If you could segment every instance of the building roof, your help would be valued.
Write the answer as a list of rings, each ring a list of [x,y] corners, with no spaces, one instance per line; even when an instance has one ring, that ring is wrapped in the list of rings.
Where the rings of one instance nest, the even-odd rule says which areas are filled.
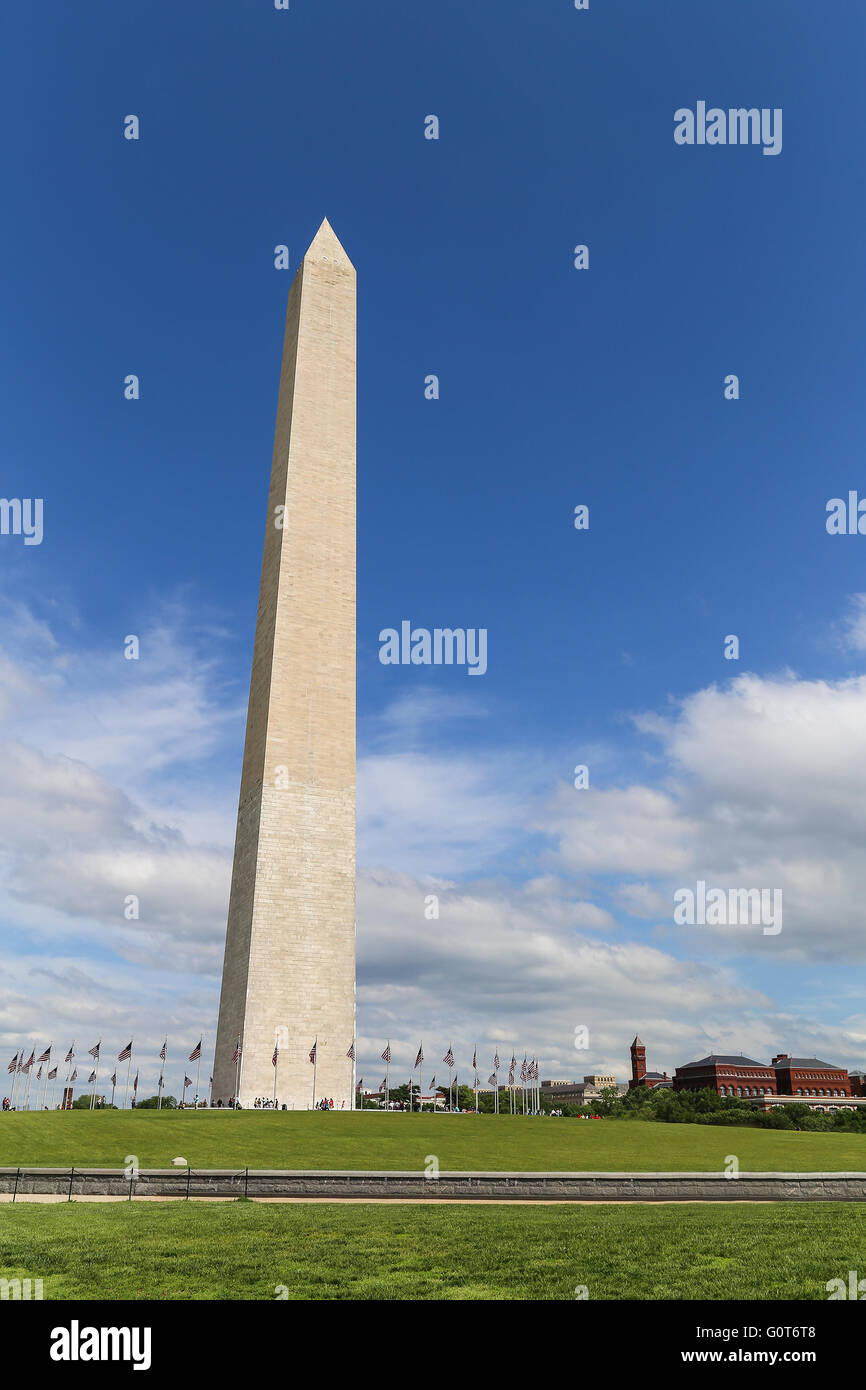
[[[699,1060],[685,1064],[678,1068],[680,1072],[688,1069],[703,1068],[718,1065],[746,1067],[753,1068],[757,1067],[770,1070],[767,1064],[759,1062],[741,1055],[725,1055],[711,1054]]]
[[[785,1057],[773,1063],[775,1069],[789,1069],[832,1070],[837,1071],[844,1070],[837,1064],[830,1064],[815,1058],[799,1058]]]
[[[644,1079],[660,1079],[658,1080],[666,1079],[665,1074],[654,1071],[649,1071],[644,1073]]]

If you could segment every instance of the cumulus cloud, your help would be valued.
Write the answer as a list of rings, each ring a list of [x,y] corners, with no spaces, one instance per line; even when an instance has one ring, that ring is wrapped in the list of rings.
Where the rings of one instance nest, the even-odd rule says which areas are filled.
[[[784,674],[770,679],[745,674],[723,688],[714,686],[684,698],[672,714],[637,716],[635,726],[660,747],[664,775],[661,786],[635,785],[573,793],[562,789],[551,799],[545,824],[559,839],[554,858],[560,869],[626,879],[616,889],[619,901],[641,918],[666,901],[670,909],[661,920],[672,923],[674,889],[702,880],[712,886],[779,889],[783,892],[783,932],[772,939],[752,929],[702,928],[697,950],[710,946],[734,954],[757,951],[777,959],[862,961],[866,947],[860,908],[866,886],[866,784],[861,773],[866,753],[866,677],[854,677],[833,683]]]

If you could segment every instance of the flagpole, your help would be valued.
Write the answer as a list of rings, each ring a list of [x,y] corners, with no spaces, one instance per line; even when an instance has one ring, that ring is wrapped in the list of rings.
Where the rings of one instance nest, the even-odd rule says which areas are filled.
[[[200,1081],[200,1075],[201,1055],[202,1047],[200,1042],[199,1051],[199,1056],[197,1060],[197,1071],[195,1095],[194,1108],[198,1108],[199,1085]]]
[[[242,1050],[242,1038],[239,1034],[237,1048],[236,1071],[235,1106],[236,1109],[239,1102],[239,1092],[240,1070]]]
[[[45,1101],[47,1096],[48,1078],[48,1074],[51,1069],[50,1055],[51,1045],[49,1045],[49,1058],[46,1067],[46,1072],[45,1081],[43,1086],[42,1109],[45,1109]]]
[[[114,1103],[116,1084],[116,1071],[114,1071],[112,1075],[112,1089],[110,1106],[114,1109]]]
[[[164,1080],[165,1062],[167,1057],[167,1036],[162,1051],[166,1055],[161,1057],[161,1072],[158,1087],[158,1110],[161,1110],[162,1094],[164,1087]]]
[[[276,1059],[274,1063],[274,1091],[273,1095],[274,1105],[276,1107],[278,1076],[279,1052],[278,1043],[275,1043],[275,1057]]]
[[[317,1057],[317,1036],[314,1042],[313,1057],[313,1072],[312,1095],[312,1104],[311,1108],[315,1108],[316,1098]]]
[[[13,1079],[10,1100],[11,1109],[15,1110],[15,1097],[22,1054],[18,1052],[14,1059],[15,1065],[12,1073]]]
[[[32,1062],[27,1065],[27,1079],[25,1093],[25,1110],[29,1111],[29,1103],[32,1075]],[[31,1050],[31,1055],[35,1054],[35,1044]]]
[[[54,1068],[55,1074],[52,1083],[52,1095],[51,1110],[55,1109],[55,1102],[57,1078],[57,1067]]]
[[[98,1083],[98,1077],[99,1063],[101,1051],[101,1036],[97,1045],[95,1062],[94,1079],[91,1096],[91,1100],[89,1108],[91,1111],[95,1106],[95,1097],[96,1087]]]
[[[386,1112],[389,1108],[389,1079],[390,1057],[390,1040],[388,1040],[387,1048],[388,1058],[386,1061],[385,1096],[385,1104]]]
[[[66,1094],[69,1088],[69,1081],[73,1067],[75,1039],[73,1042],[69,1050],[69,1060],[67,1064],[67,1076],[64,1088],[64,1106],[65,1102]]]
[[[19,1061],[18,1070],[18,1074],[21,1079],[19,1083],[19,1088],[18,1103],[23,1110],[23,1096],[26,1095],[26,1074],[24,1070],[24,1050],[22,1050]]]
[[[126,1080],[124,1105],[124,1109],[128,1108],[128,1102],[129,1080],[131,1065],[132,1042],[130,1045],[130,1051],[128,1059],[127,1077]]]

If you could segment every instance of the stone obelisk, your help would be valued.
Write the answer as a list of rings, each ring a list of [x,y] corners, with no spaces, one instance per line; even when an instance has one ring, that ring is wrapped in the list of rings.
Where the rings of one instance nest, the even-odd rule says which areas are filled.
[[[258,1097],[273,1098],[293,1109],[309,1109],[314,1102],[310,1051],[317,1042],[315,1101],[332,1097],[335,1109],[353,1104],[352,1061],[347,1057],[355,1032],[356,272],[328,222],[324,220],[297,272],[289,293],[247,721],[214,1069],[213,1098],[227,1104],[236,1091],[235,1048],[241,1038],[239,1102],[246,1108]]]

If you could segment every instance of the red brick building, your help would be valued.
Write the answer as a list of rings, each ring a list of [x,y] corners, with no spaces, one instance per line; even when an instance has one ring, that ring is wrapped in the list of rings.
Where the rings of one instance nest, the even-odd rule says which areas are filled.
[[[777,1094],[794,1097],[803,1096],[851,1096],[852,1089],[847,1070],[836,1065],[827,1063],[815,1058],[797,1058],[784,1054],[778,1054],[772,1062],[777,1084]]]
[[[677,1068],[673,1080],[673,1090],[678,1091],[698,1091],[704,1089],[712,1089],[722,1096],[745,1097],[755,1097],[777,1094],[777,1078],[774,1068],[741,1055],[719,1055],[711,1054],[704,1058]]]
[[[660,1086],[670,1086],[671,1082],[666,1073],[648,1072],[646,1068],[646,1049],[637,1035],[630,1047],[632,1072],[632,1076],[628,1084],[630,1089],[641,1086],[653,1088]]]
[[[721,1096],[752,1099],[764,1097],[819,1098],[866,1097],[866,1073],[854,1072],[850,1076],[845,1068],[813,1058],[799,1058],[780,1053],[767,1065],[740,1054],[711,1055],[676,1068],[672,1083],[667,1074],[646,1071],[646,1048],[637,1035],[631,1045],[632,1078],[628,1088],[672,1086],[675,1091],[696,1091],[711,1089]]]

